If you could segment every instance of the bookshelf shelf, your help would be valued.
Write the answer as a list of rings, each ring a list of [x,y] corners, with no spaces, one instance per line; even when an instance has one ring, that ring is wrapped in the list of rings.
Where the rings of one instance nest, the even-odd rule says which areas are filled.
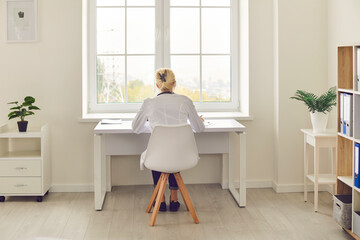
[[[338,91],[341,92],[343,92],[352,94],[355,92],[351,89],[340,89],[339,87]],[[360,95],[360,92],[359,93]]]
[[[337,179],[344,183],[348,186],[352,188],[353,186],[352,176],[338,176]]]
[[[343,138],[347,139],[351,141],[352,141],[356,140],[352,137],[347,136],[339,132],[338,131],[338,136],[342,137]]]

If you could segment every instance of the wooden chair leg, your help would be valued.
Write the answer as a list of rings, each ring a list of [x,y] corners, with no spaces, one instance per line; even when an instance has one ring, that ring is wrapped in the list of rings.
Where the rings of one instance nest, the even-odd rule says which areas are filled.
[[[199,222],[196,212],[192,204],[191,200],[184,183],[180,174],[181,173],[174,173],[175,178],[177,182],[179,189],[184,199],[186,206],[187,206],[194,221],[194,223],[198,224]]]
[[[185,204],[187,211],[189,211],[189,208],[186,201],[185,200],[185,199],[181,191],[180,192],[181,194]]]
[[[182,191],[180,190],[181,195],[184,201],[187,211],[189,211],[189,208],[186,201]],[[175,179],[177,182],[176,178]],[[174,176],[175,176],[175,175],[174,174]]]
[[[159,188],[159,190],[157,196],[155,205],[153,211],[152,216],[150,220],[150,226],[154,226],[161,202],[161,199],[164,193],[166,185],[169,175],[169,174],[162,173],[159,179],[159,181],[161,181]]]
[[[160,184],[161,183],[160,178],[159,178],[158,182],[155,188],[149,203],[147,209],[146,208],[146,213],[149,213],[155,201],[157,194],[159,190]],[[162,172],[161,176],[163,174]]]

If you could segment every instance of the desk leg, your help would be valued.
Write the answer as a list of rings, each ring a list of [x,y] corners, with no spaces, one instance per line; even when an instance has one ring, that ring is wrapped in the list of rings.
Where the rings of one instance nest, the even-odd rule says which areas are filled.
[[[228,175],[229,167],[229,154],[222,154],[222,181],[221,183],[222,189],[229,189],[229,173]]]
[[[105,144],[105,136],[103,135],[99,135],[95,134],[94,137],[94,194],[95,210],[102,210],[102,208],[106,193],[106,160],[104,152]]]
[[[239,191],[240,193],[240,201],[239,203],[240,207],[245,207],[246,205],[246,138],[245,131],[244,133],[240,133],[239,136],[240,144],[239,142],[240,154],[240,177],[239,175],[240,187]]]
[[[235,189],[234,182],[234,171],[235,159],[234,142],[232,139],[231,134],[229,134],[229,186],[229,190],[232,195],[240,207],[245,207],[246,205],[246,137],[245,133],[236,133],[239,137],[239,164],[240,168],[239,175],[239,192]]]
[[[318,189],[319,183],[318,185],[319,173],[319,150],[320,150],[316,143],[315,142],[314,151],[314,211],[317,212],[318,210]]]
[[[304,201],[307,202],[307,183],[308,167],[308,159],[309,161],[308,155],[308,151],[306,138],[306,134],[304,134]]]
[[[112,188],[111,173],[111,157],[110,155],[106,155],[106,174],[105,176],[107,177],[106,182],[106,190],[107,192],[111,192]]]

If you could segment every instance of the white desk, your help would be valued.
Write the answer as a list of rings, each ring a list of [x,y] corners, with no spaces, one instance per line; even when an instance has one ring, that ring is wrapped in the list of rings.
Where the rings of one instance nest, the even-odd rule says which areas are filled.
[[[212,120],[207,124],[204,132],[195,134],[198,149],[200,154],[222,154],[222,187],[229,190],[240,207],[246,207],[246,142],[245,127],[236,121],[230,120]],[[95,210],[102,210],[103,204],[107,191],[111,191],[110,160],[110,156],[115,155],[139,155],[147,148],[147,144],[151,133],[137,134],[132,133],[131,121],[123,121],[122,124],[103,124],[99,123],[94,130],[94,176]],[[240,164],[239,181],[240,187],[238,192],[234,186],[234,164],[235,160],[239,160]],[[239,159],[235,159],[234,148],[236,147],[232,137],[229,136],[234,132],[239,139],[239,151],[240,149]]]

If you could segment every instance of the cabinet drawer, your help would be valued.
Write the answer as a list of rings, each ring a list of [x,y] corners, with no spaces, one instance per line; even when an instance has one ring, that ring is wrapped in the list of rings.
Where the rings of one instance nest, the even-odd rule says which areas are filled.
[[[9,194],[26,193],[41,194],[41,177],[0,177],[0,194]]]
[[[0,175],[1,177],[10,176],[41,176],[41,161],[39,160],[2,160],[4,161],[0,161]]]

